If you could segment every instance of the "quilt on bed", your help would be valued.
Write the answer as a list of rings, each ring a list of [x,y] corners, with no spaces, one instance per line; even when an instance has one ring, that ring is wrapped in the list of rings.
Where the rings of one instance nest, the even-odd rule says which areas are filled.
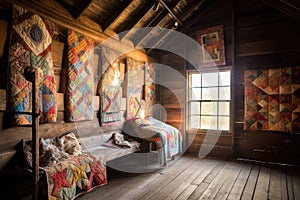
[[[154,138],[156,144],[158,144],[162,146],[161,150],[159,149],[158,149],[160,161],[161,166],[162,165],[166,165],[167,163],[167,159],[172,157],[176,155],[177,154],[182,153],[182,136],[179,130],[174,127],[152,117],[147,117],[147,118],[143,120],[139,119],[137,120],[133,120],[134,122],[138,127],[141,133],[137,135],[141,136],[142,133],[152,133],[152,138]]]

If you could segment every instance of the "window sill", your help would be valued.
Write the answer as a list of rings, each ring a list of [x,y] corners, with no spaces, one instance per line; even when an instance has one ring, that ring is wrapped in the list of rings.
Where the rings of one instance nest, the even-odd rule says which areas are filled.
[[[230,131],[226,131],[212,130],[195,129],[190,129],[185,131],[187,132],[185,133],[190,134],[208,134],[206,133],[213,134],[217,134],[221,132],[222,135],[230,135],[231,137],[232,133]]]

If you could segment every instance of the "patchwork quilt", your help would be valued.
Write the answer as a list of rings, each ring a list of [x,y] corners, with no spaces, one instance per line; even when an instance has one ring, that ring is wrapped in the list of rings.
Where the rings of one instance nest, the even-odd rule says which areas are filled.
[[[8,87],[9,101],[10,108],[12,111],[23,112],[32,112],[32,84],[25,79],[24,75],[24,69],[28,66],[35,68],[38,72],[39,76],[38,84],[38,98],[39,102],[38,107],[41,115],[40,120],[42,122],[52,122],[56,121],[57,112],[55,98],[56,89],[55,84],[55,79],[53,66],[51,49],[53,30],[53,24],[49,21],[16,5],[13,5],[13,10],[11,35],[9,51]],[[12,123],[17,125],[30,124],[32,123],[32,117],[28,115],[20,114],[13,115]]]
[[[66,114],[66,121],[71,121],[92,120],[94,115],[93,103],[94,91],[94,76],[92,72],[92,66],[91,62],[92,56],[94,52],[94,41],[91,39],[81,34],[75,32],[71,30],[68,30],[68,64],[67,83]]]
[[[106,170],[106,166],[102,163],[89,154],[82,154],[84,155],[70,157],[69,159],[61,162],[55,165],[44,167],[42,168],[46,173],[48,188],[48,199],[54,200],[63,199],[73,199],[81,194],[89,191],[95,187],[105,185],[107,182]]]
[[[182,136],[179,130],[174,127],[152,117],[148,117],[144,119],[132,119],[132,125],[131,130],[126,128],[125,132],[129,134],[134,134],[141,139],[151,137],[155,142],[158,147],[161,146],[161,149],[157,149],[159,153],[160,163],[162,165],[167,165],[167,159],[180,153],[182,153]]]
[[[244,130],[269,130],[291,132],[295,132],[300,130],[300,78],[300,67],[284,67],[286,68],[262,69],[245,70],[245,119]]]
[[[101,109],[100,107],[101,115],[101,126],[105,126],[119,123],[121,120],[121,112],[120,114],[121,106],[121,97],[120,76],[119,57],[119,53],[115,51],[105,47],[101,47],[101,66],[102,70],[99,90],[101,101]]]

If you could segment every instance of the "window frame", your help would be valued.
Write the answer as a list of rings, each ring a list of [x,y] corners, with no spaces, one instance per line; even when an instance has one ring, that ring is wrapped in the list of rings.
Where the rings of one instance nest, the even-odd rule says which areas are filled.
[[[214,131],[231,134],[233,130],[233,125],[232,127],[233,119],[233,78],[232,67],[230,66],[214,69],[189,70],[186,71],[187,82],[186,87],[186,110],[186,128],[187,132],[196,133],[206,133],[207,131],[214,132]],[[230,100],[219,100],[221,99],[215,100],[192,100],[190,99],[191,95],[191,82],[190,75],[192,74],[207,73],[211,73],[218,72],[218,76],[220,71],[221,72],[227,72],[225,71],[230,71]],[[192,114],[189,112],[191,112],[190,107],[190,102],[202,102],[216,102],[217,104],[220,102],[229,102],[229,130],[208,129],[194,128],[190,128],[190,122]],[[219,88],[218,89],[218,96],[219,94],[220,83],[218,82],[217,86],[212,86],[206,87],[208,88],[215,87]],[[206,116],[202,114],[200,109],[199,114],[195,114],[198,116]],[[217,110],[217,114],[214,116],[223,116],[218,114],[218,108]],[[198,88],[205,88],[202,85]],[[221,86],[222,87],[227,87],[225,86]],[[198,87],[193,87],[196,88]]]

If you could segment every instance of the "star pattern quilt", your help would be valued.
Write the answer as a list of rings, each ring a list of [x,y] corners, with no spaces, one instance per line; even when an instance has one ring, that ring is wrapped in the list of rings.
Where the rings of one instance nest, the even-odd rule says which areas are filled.
[[[285,68],[257,69],[249,70],[245,71],[245,117],[244,130],[266,130],[290,132],[295,132],[300,130],[300,67],[283,67]]]
[[[55,200],[65,199],[69,200],[74,199],[81,194],[89,191],[95,187],[105,185],[107,182],[106,170],[106,166],[102,163],[89,154],[84,154],[79,156],[73,156],[64,161],[60,162],[55,165],[45,167],[41,168],[45,171],[47,179],[48,191],[47,190],[48,199]]]

